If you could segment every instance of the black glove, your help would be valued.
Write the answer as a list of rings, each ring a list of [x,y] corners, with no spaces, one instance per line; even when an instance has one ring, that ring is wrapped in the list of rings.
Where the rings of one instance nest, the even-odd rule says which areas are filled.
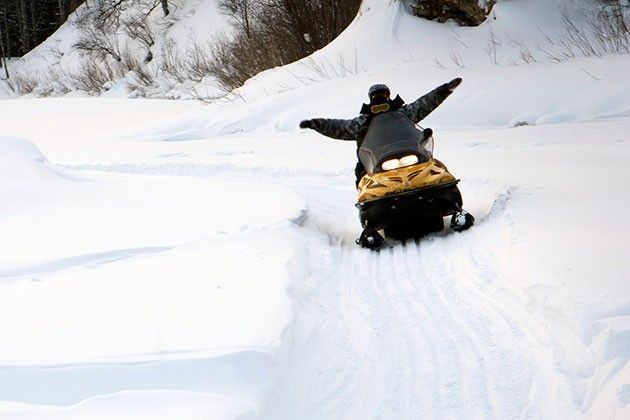
[[[312,122],[311,124],[311,120],[304,120],[300,122],[299,127],[302,128],[311,128]]]
[[[456,78],[446,84],[448,89],[452,92],[453,91],[461,84],[462,80],[462,78]]]

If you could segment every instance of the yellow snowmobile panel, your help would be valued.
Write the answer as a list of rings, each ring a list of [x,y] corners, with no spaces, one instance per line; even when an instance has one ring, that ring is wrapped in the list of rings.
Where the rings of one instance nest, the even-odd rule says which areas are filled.
[[[431,158],[429,161],[378,173],[366,174],[360,181],[358,187],[359,197],[357,202],[363,202],[402,192],[410,191],[430,186],[451,182],[456,180],[443,163],[436,159]]]

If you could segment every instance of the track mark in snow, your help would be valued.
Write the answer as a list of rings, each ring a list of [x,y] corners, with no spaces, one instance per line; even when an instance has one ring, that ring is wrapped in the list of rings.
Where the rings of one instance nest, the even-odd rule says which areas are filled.
[[[278,180],[288,177],[293,178],[308,178],[308,179],[346,175],[345,171],[332,171],[325,173],[321,171],[282,167],[244,166],[230,163],[220,164],[178,163],[165,163],[161,164],[149,163],[96,163],[92,164],[56,164],[60,167],[76,170],[89,170],[129,174],[186,176],[206,178],[213,177],[227,176],[232,180],[237,180],[250,183],[254,175],[258,182],[265,182],[279,184]]]
[[[413,261],[417,270],[421,270],[422,281],[415,285],[419,292],[425,294],[425,300],[430,306],[430,311],[434,316],[434,323],[446,341],[446,351],[451,348],[451,358],[455,357],[458,371],[451,373],[451,382],[456,381],[460,384],[453,396],[453,390],[449,393],[449,389],[444,389],[444,393],[457,401],[455,407],[459,406],[460,412],[450,413],[456,417],[461,418],[470,415],[475,416],[481,413],[489,414],[493,413],[495,403],[489,403],[492,396],[488,383],[488,370],[485,364],[483,352],[480,348],[477,338],[461,319],[461,316],[457,313],[461,308],[462,303],[452,289],[442,290],[446,286],[453,287],[449,283],[451,278],[450,263],[446,258],[436,258],[440,253],[427,248],[434,241],[412,248],[415,253],[408,253],[408,260]],[[447,366],[456,364],[452,361],[447,361]],[[451,409],[452,401],[446,409]]]
[[[621,402],[623,406],[630,404],[630,384],[628,384],[620,387],[617,393],[618,398],[620,402]]]
[[[418,292],[415,284],[419,274],[408,262],[405,248],[392,248],[389,253],[392,258],[388,265],[396,270],[392,277],[400,302],[404,305],[406,313],[410,323],[403,333],[407,341],[408,351],[411,356],[409,367],[413,372],[408,381],[409,404],[406,412],[434,418],[438,415],[435,407],[440,407],[443,402],[442,395],[436,385],[442,382],[443,372],[439,367],[444,356],[434,335],[430,330],[431,317],[424,299]],[[388,266],[384,266],[385,271]]]
[[[512,246],[520,242],[519,225],[510,213],[510,203],[521,196],[521,192],[494,182],[479,180],[466,186],[476,192],[469,201],[480,222],[468,232],[432,234],[418,243],[399,244],[376,253],[349,246],[342,233],[320,228],[328,215],[317,214],[316,232],[323,233],[331,246],[309,245],[311,273],[292,293],[297,308],[296,321],[279,362],[283,373],[261,413],[260,418],[295,419],[342,418],[346,419],[415,418],[531,418],[560,414],[543,403],[549,399],[583,401],[583,397],[564,382],[548,384],[547,377],[557,374],[557,361],[565,356],[560,325],[550,325],[541,313],[532,311],[529,294],[511,278]],[[579,368],[571,364],[563,367],[568,375],[575,375]],[[336,209],[322,204],[318,209],[334,215]],[[287,410],[286,401],[293,401],[293,406]],[[308,325],[308,334],[304,336],[303,325]]]
[[[150,254],[166,252],[172,249],[172,247],[143,247],[139,248],[135,248],[116,250],[82,255],[34,264],[7,268],[0,270],[0,279],[20,278],[30,276],[54,273],[80,267],[91,266],[98,266],[132,258],[144,254]]]

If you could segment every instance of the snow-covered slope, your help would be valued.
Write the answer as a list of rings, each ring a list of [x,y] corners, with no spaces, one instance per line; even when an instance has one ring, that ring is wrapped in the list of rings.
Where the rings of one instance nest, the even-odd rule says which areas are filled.
[[[486,51],[491,35],[536,49],[548,37],[563,35],[558,6],[582,7],[586,1],[500,1],[486,25],[469,29],[423,21],[408,15],[399,2],[365,1],[360,15],[338,40],[306,61],[263,73],[248,82],[233,99],[205,106],[189,102],[109,99],[12,100],[0,102],[1,185],[0,324],[0,419],[150,418],[155,419],[232,419],[553,418],[624,419],[630,417],[630,300],[627,217],[630,146],[630,87],[624,82],[630,56],[579,57],[558,63],[540,56],[535,64],[518,61],[523,47],[502,43],[496,65]],[[465,82],[424,123],[435,128],[436,154],[458,176],[466,207],[478,220],[469,232],[435,234],[416,244],[396,244],[376,254],[356,247],[353,240],[361,232],[354,204],[355,145],[296,129],[303,117],[354,117],[370,83],[383,81],[409,101],[457,75]]]
[[[117,97],[136,96],[176,98],[212,97],[221,93],[215,81],[209,76],[199,80],[191,80],[181,65],[191,56],[193,50],[198,47],[209,54],[208,47],[216,37],[228,36],[232,28],[225,16],[218,11],[216,0],[169,0],[169,16],[164,16],[162,9],[151,0],[138,0],[126,4],[117,20],[119,26],[105,37],[91,25],[87,25],[100,40],[97,44],[121,55],[124,65],[115,62],[111,55],[105,59],[78,49],[76,45],[86,32],[81,26],[89,10],[89,2],[80,6],[56,32],[40,45],[20,59],[11,61],[11,86],[18,90],[14,93],[6,83],[0,84],[6,95],[27,94],[34,96],[85,95],[89,93]],[[108,63],[114,74],[111,81],[104,84],[101,88],[86,93],[86,84],[78,80],[87,78],[86,68],[93,62],[102,67]],[[127,68],[118,71],[118,67],[133,67],[134,62],[142,63],[150,52],[152,56],[151,62],[141,64],[151,80],[144,84],[138,82],[138,77]],[[146,23],[146,27],[135,31],[145,35],[132,37],[125,30],[125,23],[137,20]],[[163,71],[166,60],[173,69],[167,72]],[[152,45],[148,46],[142,40],[151,37]]]
[[[189,113],[188,117],[159,123],[154,130],[155,138],[191,139],[214,135],[255,132],[260,133],[295,132],[297,123],[303,118],[321,116],[350,118],[356,116],[370,84],[383,82],[408,101],[455,77],[463,77],[465,81],[448,103],[449,113],[437,112],[426,118],[426,124],[447,127],[497,126],[580,121],[627,114],[630,109],[630,86],[627,82],[628,55],[609,55],[605,60],[577,55],[575,59],[558,62],[553,58],[565,52],[557,43],[566,40],[566,30],[561,23],[563,6],[568,8],[573,24],[585,26],[587,1],[499,1],[486,24],[476,28],[463,28],[448,23],[444,25],[421,20],[408,14],[401,2],[365,1],[357,18],[339,38],[321,51],[299,62],[259,74],[237,91],[237,96],[212,105],[206,111]],[[532,54],[527,63],[521,56],[525,54]]]

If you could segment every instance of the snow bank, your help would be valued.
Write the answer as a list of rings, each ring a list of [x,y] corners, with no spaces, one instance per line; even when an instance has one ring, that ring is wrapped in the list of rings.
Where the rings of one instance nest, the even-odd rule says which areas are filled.
[[[5,180],[0,186],[0,194],[4,195],[9,193],[8,189],[19,189],[29,185],[36,187],[40,186],[42,182],[57,182],[64,179],[67,180],[73,178],[68,171],[64,171],[57,168],[50,164],[38,148],[31,142],[26,139],[18,137],[0,137],[0,177]]]
[[[296,257],[295,224],[303,219],[304,203],[296,193],[282,187],[169,176],[128,175],[81,172],[51,164],[33,143],[23,138],[0,136],[0,194],[6,204],[0,211],[0,229],[2,233],[0,272],[0,333],[5,339],[0,354],[0,400],[25,403],[29,406],[2,405],[0,418],[76,418],[115,415],[173,418],[184,413],[196,417],[231,418],[252,408],[267,383],[272,349],[279,345],[282,332],[291,319],[291,303],[285,290],[289,284],[288,264]],[[271,199],[276,206],[260,206]],[[159,398],[162,404],[150,403]]]
[[[251,187],[244,184],[203,182],[195,179],[139,177],[132,184],[124,177],[113,175],[106,177],[81,175],[49,165],[36,147],[26,141],[12,138],[1,143],[5,158],[11,162],[1,170],[8,181],[2,186],[16,193],[4,197],[12,202],[12,206],[1,210],[0,226],[7,236],[15,235],[17,242],[5,242],[1,248],[8,277],[14,272],[28,272],[28,257],[48,257],[51,265],[56,266],[53,262],[81,255],[100,255],[111,250],[140,249],[147,247],[168,247],[208,237],[220,232],[238,232],[245,226],[259,227],[271,225],[286,219],[299,219],[302,206],[300,199],[294,194],[271,187]],[[261,208],[258,203],[274,196],[286,205],[278,208]],[[10,217],[21,213],[28,219],[28,229],[23,225],[13,223]],[[187,198],[192,195],[196,197],[196,205],[191,207]]]
[[[27,420],[44,418],[50,420],[111,419],[131,420],[149,418],[157,420],[200,419],[230,419],[235,418],[252,410],[252,406],[237,400],[201,393],[159,390],[160,391],[128,391],[91,398],[80,403],[69,407],[45,407],[31,406],[24,404],[13,404],[4,409],[0,406],[0,418]]]

